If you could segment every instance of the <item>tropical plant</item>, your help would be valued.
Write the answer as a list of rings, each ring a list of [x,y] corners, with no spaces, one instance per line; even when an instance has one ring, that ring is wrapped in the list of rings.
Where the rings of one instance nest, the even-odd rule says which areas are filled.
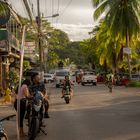
[[[10,17],[10,10],[7,3],[2,1],[0,1],[0,26],[7,23]]]
[[[31,69],[30,61],[25,61],[24,59],[23,64],[23,70],[25,71]]]
[[[15,71],[10,71],[9,74],[9,84],[11,85],[12,84],[16,84],[19,80],[19,73]]]

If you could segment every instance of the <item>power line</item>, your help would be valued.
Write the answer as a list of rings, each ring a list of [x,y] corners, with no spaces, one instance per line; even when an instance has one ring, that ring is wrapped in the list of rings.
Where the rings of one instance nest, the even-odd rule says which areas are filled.
[[[54,0],[52,0],[52,16],[54,13]],[[53,22],[53,17],[52,19],[52,24]]]
[[[58,0],[57,7],[57,13],[59,13],[60,7],[60,0]],[[59,19],[59,15],[56,19],[56,29],[58,24]]]
[[[33,4],[32,0],[28,0],[29,2],[29,4],[32,10],[31,10],[33,14],[34,17],[36,17],[36,13],[34,8],[34,4]]]
[[[61,16],[63,16],[66,11],[71,4],[73,0],[70,0],[60,15]]]
[[[60,5],[60,0],[58,0],[57,6],[58,5],[57,9],[57,13],[59,13]]]
[[[48,2],[49,1],[45,0],[45,14],[46,18],[48,14],[47,8]]]

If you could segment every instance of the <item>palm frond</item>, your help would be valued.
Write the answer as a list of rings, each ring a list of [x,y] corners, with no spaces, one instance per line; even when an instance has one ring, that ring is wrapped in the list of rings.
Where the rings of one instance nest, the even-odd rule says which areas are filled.
[[[96,20],[104,13],[107,8],[108,4],[108,2],[109,1],[106,0],[102,1],[102,3],[100,3],[94,12],[94,19]]]

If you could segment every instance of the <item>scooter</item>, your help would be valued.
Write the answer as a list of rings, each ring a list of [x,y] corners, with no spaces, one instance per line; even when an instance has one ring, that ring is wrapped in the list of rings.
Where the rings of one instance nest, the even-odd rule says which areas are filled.
[[[69,90],[69,86],[66,86],[66,88],[64,96],[64,101],[65,99],[66,104],[69,104],[71,99],[70,91]]]

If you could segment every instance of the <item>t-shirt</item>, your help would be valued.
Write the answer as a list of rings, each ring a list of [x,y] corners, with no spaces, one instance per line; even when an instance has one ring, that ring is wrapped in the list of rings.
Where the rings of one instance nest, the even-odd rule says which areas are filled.
[[[19,94],[17,94],[17,99],[21,99],[26,98],[25,93],[26,91],[27,93],[28,89],[27,85],[23,84],[21,87]]]
[[[108,81],[112,80],[113,82],[114,75],[110,73],[111,74],[107,74],[107,77]]]
[[[29,89],[30,93],[30,94],[34,94],[39,91],[42,92],[46,91],[45,84],[42,82],[38,83],[40,84],[32,84]]]
[[[70,89],[72,84],[70,80],[64,80],[64,87],[69,86]]]

